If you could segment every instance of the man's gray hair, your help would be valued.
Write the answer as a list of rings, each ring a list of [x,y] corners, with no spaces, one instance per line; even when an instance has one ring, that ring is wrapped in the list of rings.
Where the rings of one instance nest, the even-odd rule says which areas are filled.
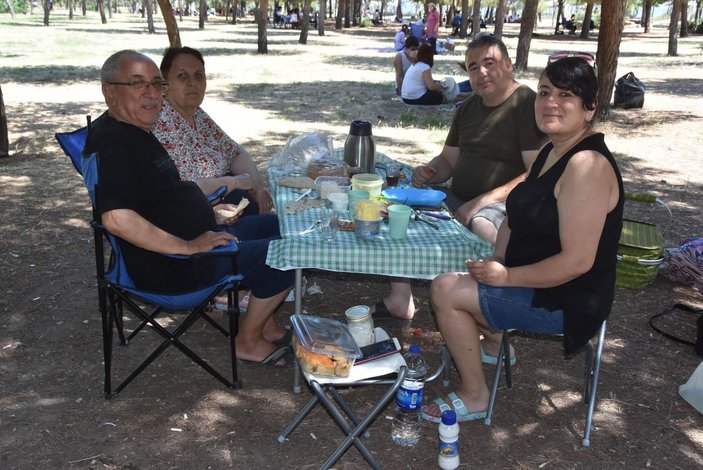
[[[150,58],[134,50],[122,50],[111,55],[104,63],[101,69],[101,83],[105,84],[105,83],[116,80],[121,59],[125,57],[132,57],[148,61],[153,62]]]

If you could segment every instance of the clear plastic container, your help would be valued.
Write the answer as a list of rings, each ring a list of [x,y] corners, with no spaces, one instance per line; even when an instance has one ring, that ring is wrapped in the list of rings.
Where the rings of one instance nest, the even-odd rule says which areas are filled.
[[[291,320],[295,334],[295,338],[293,343],[296,356],[303,370],[316,375],[335,377],[348,377],[356,359],[363,355],[352,337],[346,324],[340,321],[307,315],[296,315],[291,315]]]
[[[341,192],[342,193],[347,193],[351,188],[351,181],[348,177],[326,176],[320,176],[315,181],[317,194],[319,198],[326,199],[329,194]]]

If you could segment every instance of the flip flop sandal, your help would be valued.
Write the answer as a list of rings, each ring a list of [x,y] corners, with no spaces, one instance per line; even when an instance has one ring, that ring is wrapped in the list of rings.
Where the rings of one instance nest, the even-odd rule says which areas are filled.
[[[397,318],[393,316],[388,309],[383,301],[380,301],[375,304],[374,308],[374,312],[371,314],[375,324],[377,323],[403,327],[407,327],[411,326],[412,319],[406,320]]]
[[[441,412],[453,409],[456,412],[457,422],[469,421],[483,419],[487,416],[487,411],[477,412],[469,412],[462,400],[453,392],[449,392],[447,396],[452,400],[450,405],[445,402],[442,398],[436,398],[433,403],[437,404],[440,410],[440,416],[436,416],[428,414],[425,409],[427,407],[423,407],[421,414],[422,418],[434,423],[441,423]]]
[[[241,361],[246,364],[259,367],[264,367],[280,369],[285,369],[293,366],[293,361],[295,360],[293,352],[290,346],[281,346],[261,361],[257,361],[238,358]],[[285,360],[285,364],[279,366],[278,363],[281,359]]]
[[[293,333],[291,328],[286,328],[286,332],[283,337],[275,341],[273,341],[273,344],[280,347],[286,346],[290,346],[292,342],[292,337]]]
[[[488,354],[484,352],[484,351],[481,344],[480,346],[480,350],[481,358],[482,363],[483,363],[491,365],[496,365],[497,363],[497,356],[493,356]],[[510,360],[510,366],[514,366],[516,362],[516,356],[517,355],[513,354]]]

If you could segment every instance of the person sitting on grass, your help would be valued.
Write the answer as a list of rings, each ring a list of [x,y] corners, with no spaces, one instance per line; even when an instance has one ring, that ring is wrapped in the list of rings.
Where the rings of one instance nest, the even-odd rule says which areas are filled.
[[[409,67],[403,79],[401,90],[401,96],[404,103],[411,105],[439,105],[446,101],[443,91],[445,91],[445,87],[442,82],[437,82],[433,79],[431,69],[434,63],[434,48],[428,44],[423,44],[418,49],[416,62]]]
[[[514,187],[506,201],[507,215],[499,230],[494,256],[476,261],[467,260],[468,272],[443,273],[432,282],[430,295],[440,332],[452,356],[461,379],[457,390],[423,408],[422,417],[433,422],[439,422],[442,411],[453,408],[459,422],[486,418],[490,395],[481,363],[490,357],[496,361],[503,329],[517,329],[546,334],[563,334],[565,354],[570,355],[583,348],[610,314],[614,297],[618,245],[621,231],[624,201],[623,182],[616,162],[604,141],[604,135],[593,130],[597,101],[597,80],[593,68],[582,58],[569,57],[550,63],[540,76],[534,110],[537,125],[551,140],[541,150],[529,170],[526,179]],[[512,362],[515,352],[509,351]]]
[[[397,95],[401,95],[402,86],[405,75],[412,64],[416,62],[418,50],[420,43],[416,37],[412,36],[408,36],[405,40],[403,49],[397,53],[394,58],[395,82],[395,90]]]
[[[402,51],[404,47],[405,41],[409,34],[409,30],[407,25],[403,24],[400,31],[397,32],[394,39],[394,47],[396,51]]]

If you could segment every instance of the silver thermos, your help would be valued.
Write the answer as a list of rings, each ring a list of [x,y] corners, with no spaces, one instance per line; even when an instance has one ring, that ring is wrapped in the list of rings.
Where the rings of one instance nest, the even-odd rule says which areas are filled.
[[[351,167],[360,167],[362,173],[375,173],[375,145],[372,133],[372,126],[369,121],[355,120],[351,122],[349,134],[345,142],[344,151],[344,161]]]

